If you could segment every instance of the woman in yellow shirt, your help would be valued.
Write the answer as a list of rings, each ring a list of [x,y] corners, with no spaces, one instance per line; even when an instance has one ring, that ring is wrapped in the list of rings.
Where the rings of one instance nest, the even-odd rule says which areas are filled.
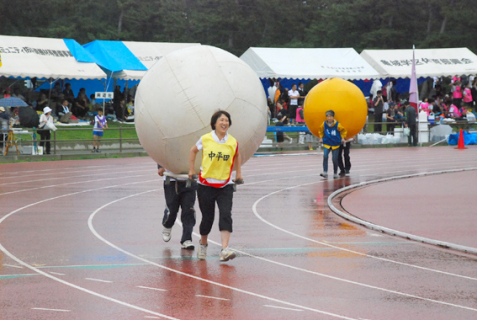
[[[200,226],[200,230],[201,238],[197,255],[199,259],[204,260],[207,255],[208,237],[214,221],[216,202],[219,209],[219,229],[221,233],[222,246],[222,250],[220,254],[220,261],[227,261],[235,258],[236,254],[228,248],[230,237],[232,230],[232,215],[233,185],[235,181],[242,180],[241,173],[241,164],[238,143],[235,138],[228,134],[228,130],[232,123],[229,112],[219,110],[212,115],[211,122],[211,127],[213,131],[202,136],[199,140],[190,150],[189,169],[189,177],[191,180],[195,173],[194,165],[197,153],[202,150],[201,170],[199,176],[197,194],[199,205],[202,215],[202,220]],[[232,181],[231,176],[234,165],[236,170],[236,179]]]

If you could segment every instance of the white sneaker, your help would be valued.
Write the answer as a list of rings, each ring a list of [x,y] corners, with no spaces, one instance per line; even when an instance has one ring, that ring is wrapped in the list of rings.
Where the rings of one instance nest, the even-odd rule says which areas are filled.
[[[208,244],[204,245],[202,245],[199,241],[199,248],[197,254],[197,258],[200,260],[205,260],[207,256],[207,250]]]
[[[234,259],[236,257],[236,253],[235,252],[231,250],[228,247],[224,249],[220,252],[220,261],[224,261],[223,262]]]
[[[187,240],[185,241],[181,244],[181,248],[183,249],[190,250],[194,250],[195,247],[194,246],[192,241],[191,240]]]
[[[320,176],[324,178],[327,178],[328,176],[329,175],[325,172],[323,173],[321,173]]]
[[[171,238],[171,234],[172,228],[165,228],[164,226],[162,234],[163,239],[165,242],[169,242]]]
[[[338,179],[339,177],[339,175],[338,174],[334,174],[333,178],[334,176],[334,179]]]

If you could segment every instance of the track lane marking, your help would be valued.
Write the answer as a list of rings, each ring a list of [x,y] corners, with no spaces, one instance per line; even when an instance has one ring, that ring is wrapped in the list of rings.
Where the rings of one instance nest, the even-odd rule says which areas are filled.
[[[160,291],[164,292],[168,290],[157,288],[155,288],[143,286],[137,286],[137,288],[147,289],[151,290]]]
[[[328,242],[312,239],[298,234],[282,228],[277,226],[266,220],[258,213],[257,207],[259,202],[268,197],[286,190],[288,190],[305,186],[312,184],[322,183],[324,181],[319,181],[317,182],[307,183],[281,189],[268,194],[260,198],[256,201],[252,207],[252,210],[254,214],[258,219],[272,227],[280,231],[284,232],[293,236],[299,238],[329,247],[340,250],[355,254],[366,257],[401,265],[438,273],[461,278],[470,280],[477,281],[477,278],[461,275],[444,271],[439,270],[406,263],[393,260],[371,255],[334,245]]]
[[[56,309],[42,308],[35,307],[30,309],[35,310],[40,310],[47,311],[64,312],[71,312],[71,310],[60,309]]]
[[[269,305],[263,305],[264,307],[273,308],[287,310],[294,311],[298,311],[300,312],[304,310],[298,309],[288,308],[284,307]]]
[[[98,279],[92,278],[85,278],[85,280],[93,281],[97,282],[108,283],[113,283],[113,281],[105,280]]]
[[[13,260],[31,270],[48,278],[68,286],[106,300],[112,302],[143,312],[172,320],[181,320],[179,319],[156,312],[134,305],[109,297],[96,292],[63,280],[45,272],[21,260],[11,253],[0,243],[0,250]],[[156,178],[155,180],[150,180],[123,184],[98,188],[90,189],[58,196],[35,202],[15,210],[6,215],[0,219],[0,224],[4,222],[7,218],[24,209],[42,203],[60,198],[83,193],[107,189],[109,188],[122,187],[126,185],[132,185],[142,183],[157,182]]]
[[[223,298],[219,297],[208,296],[204,295],[196,295],[196,297],[206,298],[225,301],[230,301],[230,299]]]
[[[337,318],[351,320],[357,320],[357,319],[339,315],[333,313],[311,308],[299,305],[285,301],[248,291],[203,278],[174,269],[165,266],[138,256],[119,247],[110,242],[101,236],[95,229],[92,222],[96,214],[106,207],[114,203],[133,197],[161,190],[162,189],[156,189],[130,195],[119,199],[114,200],[100,207],[91,214],[88,220],[88,225],[92,233],[100,240],[111,247],[123,253],[139,260],[163,269],[169,271],[194,279],[242,293],[267,300],[276,302],[297,308],[299,308],[317,313],[331,316]]]

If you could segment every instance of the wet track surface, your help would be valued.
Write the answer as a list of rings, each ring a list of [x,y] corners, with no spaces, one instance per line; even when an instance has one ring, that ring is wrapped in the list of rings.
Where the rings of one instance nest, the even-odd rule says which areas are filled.
[[[0,319],[352,319],[477,319],[477,257],[382,234],[350,223],[329,211],[326,202],[329,193],[348,185],[384,177],[449,169],[477,167],[477,147],[461,151],[445,147],[352,150],[352,175],[344,178],[324,180],[320,178],[322,155],[262,157],[253,158],[242,167],[245,183],[234,196],[234,230],[230,246],[239,253],[235,260],[225,263],[218,262],[220,236],[216,224],[211,232],[207,260],[196,260],[196,251],[180,250],[181,226],[176,222],[170,243],[163,243],[161,222],[164,200],[161,181],[154,163],[149,158],[110,159],[40,163],[5,164],[0,166]],[[476,172],[470,171],[379,184],[356,190],[342,199],[342,205],[350,213],[396,228],[412,227],[415,232],[429,232],[435,238],[448,241],[470,239],[465,245],[474,246],[476,240],[458,233],[469,228],[466,218],[474,200],[454,206],[457,219],[445,218],[452,222],[450,233],[445,223],[432,224],[443,219],[407,220],[393,218],[400,207],[411,180],[418,194],[409,207],[425,215],[444,217],[444,208],[440,204],[419,202],[417,198],[427,198],[430,189],[446,190],[455,185],[466,191]],[[469,199],[468,193],[455,192],[454,201]],[[400,215],[418,216],[411,210],[404,210]],[[198,243],[197,233],[193,240]]]

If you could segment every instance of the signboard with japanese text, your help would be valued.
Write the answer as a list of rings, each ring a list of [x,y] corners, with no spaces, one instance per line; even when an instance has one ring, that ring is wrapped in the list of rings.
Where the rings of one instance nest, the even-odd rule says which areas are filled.
[[[415,49],[416,63],[416,72],[418,77],[448,76],[477,74],[477,56],[466,48],[447,48],[443,49]],[[365,50],[360,54],[364,59],[380,73],[382,78],[390,77],[401,78],[406,78],[411,76],[412,57],[412,49],[407,50]]]
[[[114,92],[95,92],[95,98],[98,99],[113,99],[114,97]]]

